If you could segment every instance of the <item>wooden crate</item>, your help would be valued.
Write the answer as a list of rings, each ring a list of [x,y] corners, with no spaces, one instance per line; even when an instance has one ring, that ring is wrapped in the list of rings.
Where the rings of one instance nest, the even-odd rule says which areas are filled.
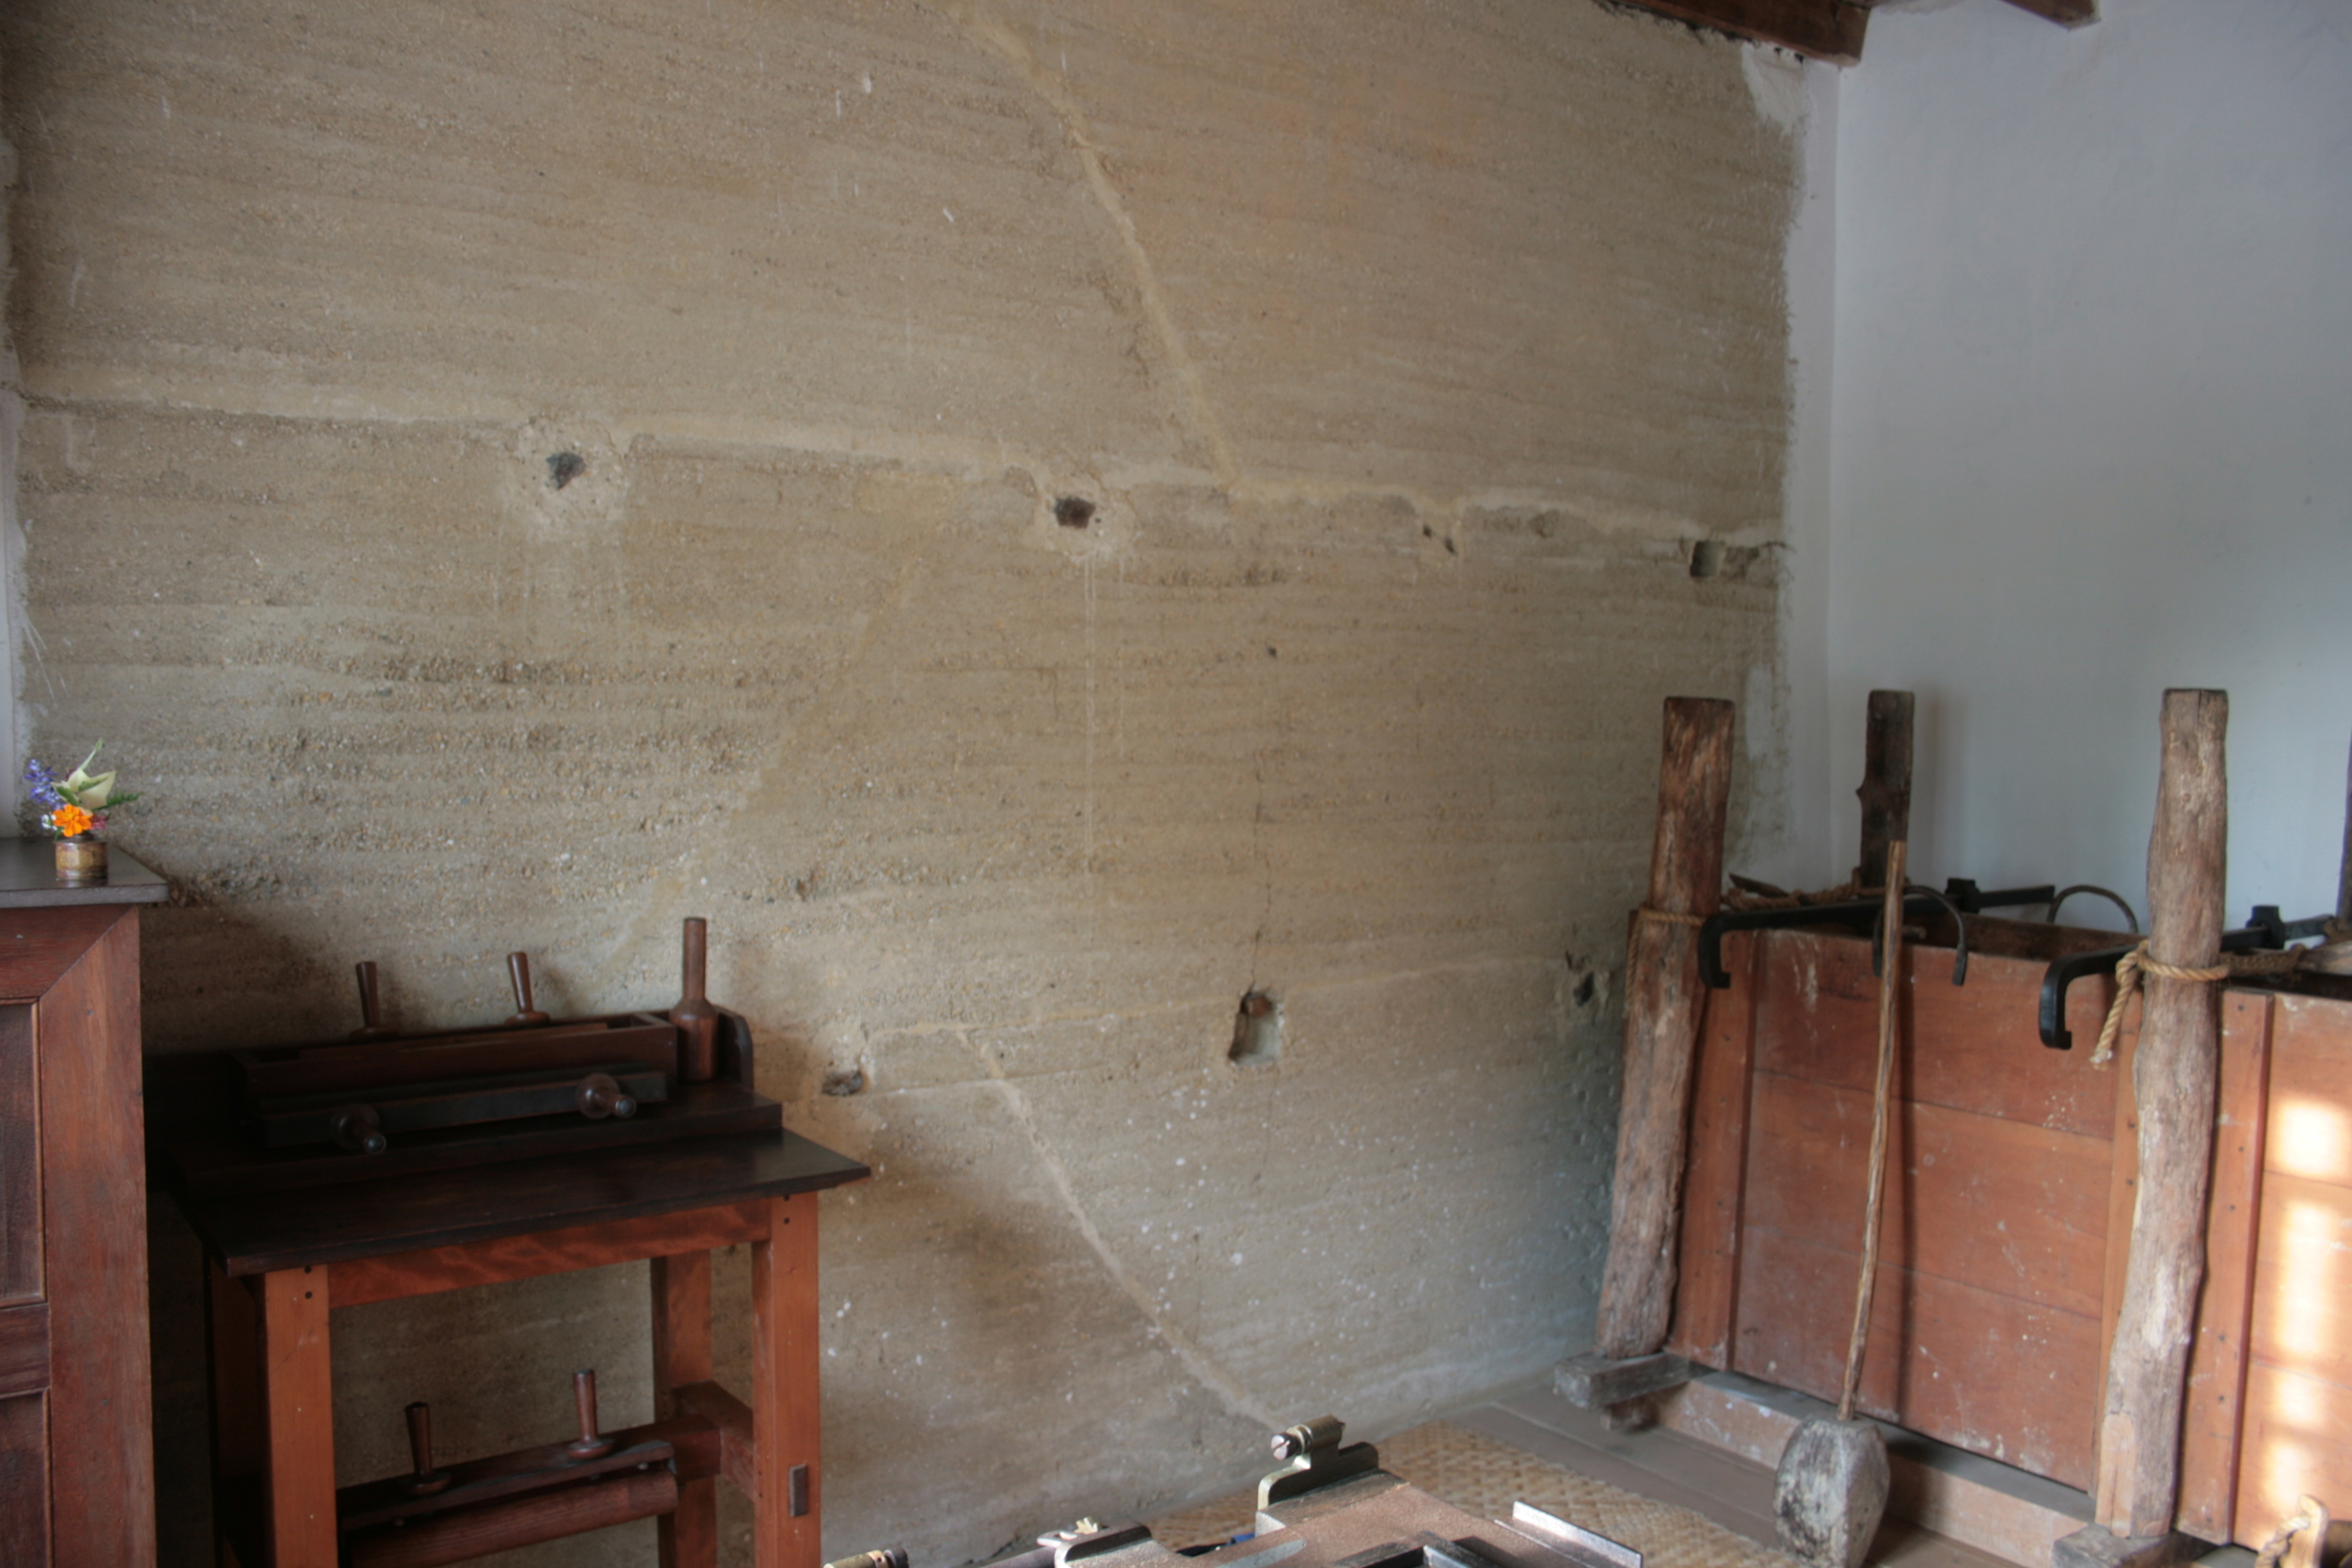
[[[2122,1286],[2136,1169],[2128,1037],[2115,1069],[2091,1069],[2089,1049],[2111,993],[2106,984],[2077,984],[2068,1010],[2078,1049],[2051,1053],[2035,1037],[2036,997],[2049,956],[2113,940],[2097,934],[1985,921],[1965,988],[1951,987],[1949,948],[1909,949],[1890,1179],[1873,1327],[1865,1357],[1861,1404],[1867,1413],[2081,1489],[2090,1486],[2105,1354]],[[2352,1290],[2352,1003],[2232,988],[2223,994],[2222,1117],[2217,1145],[2209,1267],[2192,1377],[2180,1526],[2205,1538],[2260,1543],[2299,1489],[2352,1498],[2352,1310],[2337,1303]],[[1836,1399],[1858,1262],[1875,1041],[1875,991],[1867,943],[1848,935],[1781,930],[1726,940],[1733,989],[1711,997],[1697,1069],[1673,1348],[1700,1362]]]

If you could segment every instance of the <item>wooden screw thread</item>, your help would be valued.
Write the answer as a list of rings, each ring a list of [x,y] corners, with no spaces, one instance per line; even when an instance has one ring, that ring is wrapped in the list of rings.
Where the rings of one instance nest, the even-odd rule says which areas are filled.
[[[716,1075],[717,1008],[707,1000],[707,921],[699,916],[684,919],[682,938],[682,999],[669,1013],[670,1022],[681,1032],[681,1077],[688,1082],[707,1082]]]
[[[414,1474],[421,1479],[429,1475],[434,1469],[429,1404],[424,1402],[415,1402],[405,1407]]]
[[[592,1368],[576,1370],[574,1377],[577,1414],[580,1430],[580,1438],[566,1445],[568,1452],[586,1459],[598,1456],[612,1449],[613,1440],[599,1434],[596,1374]]]
[[[405,1488],[411,1496],[425,1497],[443,1491],[451,1484],[451,1474],[434,1468],[429,1403],[415,1401],[405,1408],[414,1473],[405,1480]]]
[[[507,961],[517,1011],[507,1022],[511,1025],[528,1025],[548,1022],[548,1015],[536,1009],[528,955],[521,952],[509,953]]]
[[[1882,910],[1883,962],[1879,992],[1877,1065],[1860,1275],[1837,1418],[1842,1421],[1852,1420],[1869,1323],[1879,1254],[1900,989],[1902,984],[1903,890],[1907,855],[1907,842],[1897,838],[1886,845],[1884,863],[1886,881]]]

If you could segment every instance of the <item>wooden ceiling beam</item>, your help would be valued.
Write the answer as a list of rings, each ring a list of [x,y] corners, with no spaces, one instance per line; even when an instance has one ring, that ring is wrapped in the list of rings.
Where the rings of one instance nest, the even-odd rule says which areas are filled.
[[[2070,28],[2078,27],[2098,21],[2097,0],[2009,0],[2010,4],[2033,14]]]
[[[1847,66],[1859,63],[1870,9],[1884,0],[1614,0],[1620,4],[1749,39],[1779,45],[1814,58]],[[2007,0],[2009,4],[2068,28],[2078,27],[2098,20],[2098,0]]]
[[[1623,0],[1635,8],[1756,40],[1776,44],[1806,55],[1842,65],[1858,63],[1868,17],[1867,6],[1851,0]],[[2087,3],[2087,0],[2037,0],[2048,4]]]

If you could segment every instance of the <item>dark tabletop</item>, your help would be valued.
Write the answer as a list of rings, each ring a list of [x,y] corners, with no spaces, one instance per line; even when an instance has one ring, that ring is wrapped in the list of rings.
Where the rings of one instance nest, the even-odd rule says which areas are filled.
[[[104,883],[69,887],[59,882],[56,876],[54,839],[0,839],[0,909],[84,904],[163,903],[168,891],[165,879],[110,845],[108,850],[108,879]]]
[[[788,1132],[703,1138],[478,1165],[283,1192],[174,1195],[209,1251],[221,1259],[230,1275],[242,1275],[690,1210],[839,1186],[869,1176],[868,1167]]]

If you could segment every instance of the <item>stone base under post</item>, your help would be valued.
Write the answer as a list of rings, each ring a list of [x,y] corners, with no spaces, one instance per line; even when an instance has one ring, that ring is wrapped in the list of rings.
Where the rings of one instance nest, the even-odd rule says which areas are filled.
[[[2053,1546],[2053,1568],[2165,1568],[2198,1558],[2212,1548],[2209,1544],[2177,1531],[2151,1537],[2118,1537],[2104,1527],[2093,1524],[2058,1540]]]
[[[1598,1410],[1619,1405],[1688,1383],[1702,1370],[1683,1357],[1664,1353],[1619,1359],[1588,1352],[1561,1362],[1555,1373],[1555,1391],[1581,1409]]]

